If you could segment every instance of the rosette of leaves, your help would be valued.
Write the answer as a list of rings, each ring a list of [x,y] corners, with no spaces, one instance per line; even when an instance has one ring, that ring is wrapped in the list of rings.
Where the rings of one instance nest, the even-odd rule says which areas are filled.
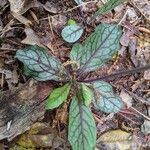
[[[82,44],[78,43],[74,44],[71,51],[70,56],[70,60],[66,64],[70,65],[70,67],[62,64],[61,61],[49,54],[45,49],[38,46],[31,46],[26,48],[22,50],[18,50],[16,54],[16,58],[20,60],[24,65],[24,69],[26,74],[31,76],[40,81],[54,80],[59,83],[63,84],[63,86],[56,88],[50,95],[47,100],[46,105],[46,109],[49,110],[59,107],[63,102],[66,102],[70,91],[73,90],[74,95],[71,98],[70,106],[69,111],[69,120],[68,139],[71,145],[73,150],[93,150],[95,146],[96,142],[96,127],[94,119],[91,110],[91,106],[94,106],[97,110],[102,111],[105,113],[117,113],[122,108],[123,104],[119,97],[115,94],[114,94],[112,86],[110,84],[103,81],[98,81],[87,83],[85,83],[85,79],[83,77],[90,72],[94,71],[102,66],[111,59],[114,54],[116,54],[119,49],[119,40],[122,33],[120,26],[113,24],[108,24],[104,23],[97,26],[94,33],[91,34]]]

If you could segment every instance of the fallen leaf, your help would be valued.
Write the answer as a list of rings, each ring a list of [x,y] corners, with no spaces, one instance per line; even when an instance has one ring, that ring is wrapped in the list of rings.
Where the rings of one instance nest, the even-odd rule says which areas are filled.
[[[132,101],[133,102],[132,98],[128,93],[123,90],[121,90],[120,97],[122,100],[123,102],[124,100],[124,102],[127,106],[129,109],[132,105]]]
[[[44,110],[45,99],[49,94],[52,88],[52,85],[48,83],[40,83],[34,80],[29,80],[26,84],[18,88],[12,90],[4,91],[6,92],[1,92],[0,97],[0,140],[4,139],[8,139],[8,141],[12,140],[14,138],[18,135],[23,133],[30,128],[33,123],[37,121],[42,119],[44,116],[45,108]]]
[[[26,18],[21,15],[23,14],[28,10],[33,7],[38,7],[39,5],[39,3],[35,0],[9,0],[10,4],[10,9],[13,16],[22,23],[26,25],[27,26],[32,25],[32,22]]]
[[[131,133],[126,132],[119,129],[117,130],[112,130],[105,133],[100,136],[97,141],[96,147],[100,149],[104,149],[104,147],[110,150],[114,150],[115,149],[120,150],[124,150],[131,149],[132,144],[131,139],[132,136]]]
[[[51,127],[50,128],[49,123],[42,123],[38,122],[33,125],[32,125],[31,129],[22,135],[17,142],[17,144],[21,146],[21,147],[28,148],[38,148],[40,147],[45,148],[50,147],[57,148],[65,142],[62,138],[59,137],[57,131]]]
[[[21,41],[21,43],[29,45],[37,45],[41,47],[45,47],[41,44],[40,39],[36,34],[37,33],[33,32],[35,31],[30,28],[27,28],[24,30],[26,34],[26,38],[25,39]]]
[[[144,79],[146,80],[150,80],[150,70],[148,70],[144,72]]]
[[[54,3],[52,2],[47,1],[46,3],[42,5],[45,10],[49,12],[54,14],[58,13],[58,10]]]

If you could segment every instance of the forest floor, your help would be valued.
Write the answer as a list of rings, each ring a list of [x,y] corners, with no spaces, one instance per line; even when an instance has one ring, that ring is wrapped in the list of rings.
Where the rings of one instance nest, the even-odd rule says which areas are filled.
[[[121,48],[114,58],[104,66],[89,75],[88,78],[94,77],[105,76],[120,71],[144,66],[150,64],[150,0],[129,0],[103,15],[97,17],[92,23],[88,23],[95,11],[104,4],[108,0],[98,0],[94,1],[85,0],[83,4],[78,5],[74,0],[13,0],[0,0],[0,142],[0,150],[8,149],[13,150],[26,150],[42,149],[51,150],[55,149],[62,150],[67,150],[71,149],[67,137],[68,107],[64,105],[52,111],[45,111],[44,106],[45,100],[54,87],[58,86],[55,82],[51,81],[45,82],[40,82],[28,76],[24,75],[22,65],[15,57],[16,51],[34,44],[47,48],[48,52],[61,60],[61,62],[66,62],[69,58],[69,54],[73,45],[64,41],[61,35],[61,31],[66,26],[68,19],[73,19],[81,26],[85,27],[84,33],[78,41],[82,43],[94,30],[97,25],[101,23],[116,23],[122,25],[123,33],[120,39]],[[116,114],[106,114],[92,107],[92,111],[96,122],[97,130],[97,140],[96,149],[106,150],[110,150],[114,149],[123,150],[131,149],[136,150],[143,150],[150,149],[150,69],[148,70],[117,77],[107,80],[113,86],[115,91],[122,99],[127,106]],[[24,110],[23,112],[19,110]]]

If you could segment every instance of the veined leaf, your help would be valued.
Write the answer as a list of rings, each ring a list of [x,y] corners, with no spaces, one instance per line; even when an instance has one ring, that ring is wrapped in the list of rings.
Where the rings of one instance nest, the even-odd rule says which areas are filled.
[[[109,11],[110,11],[119,5],[128,0],[110,0],[107,2],[100,8],[98,10],[94,15],[94,17],[96,17],[100,15],[102,15],[108,12]]]
[[[69,127],[68,138],[72,147],[73,150],[94,150],[94,149],[96,142],[96,127],[95,122],[93,118],[92,113],[89,107],[84,105],[79,97],[75,96],[76,97],[73,97],[70,107],[69,116]]]
[[[67,84],[66,84],[62,87],[56,89],[52,92],[47,100],[46,107],[47,111],[49,109],[53,109],[57,107],[63,103],[67,98],[70,90],[71,85],[69,83]]]
[[[67,26],[63,29],[61,34],[63,38],[66,42],[73,43],[77,41],[81,36],[83,32],[83,28],[82,28],[78,25],[69,25]]]
[[[81,0],[73,0],[79,5],[83,3],[83,1]]]
[[[63,69],[60,61],[49,55],[48,54],[45,49],[36,45],[33,46],[30,46],[24,49],[20,50],[18,50],[16,54],[16,58],[23,62],[24,63],[24,67],[25,73],[32,76],[36,79],[40,81],[53,80],[59,81],[62,77],[66,76],[66,74],[65,69]]]
[[[114,94],[113,90],[111,85],[106,82],[100,81],[98,81],[93,84],[95,91],[93,103],[96,109],[99,110],[100,110],[106,113],[115,113],[119,112],[122,107],[123,107],[123,103],[119,97]]]
[[[86,39],[86,40],[83,44],[83,46],[79,44],[75,44],[75,46],[73,46],[70,56],[70,59],[75,61],[80,64],[80,68],[77,73],[78,75],[83,73],[93,71],[99,68],[106,62],[110,59],[111,59],[114,54],[119,50],[119,40],[122,32],[120,27],[118,25],[110,24],[103,23],[96,27],[96,29],[94,33]]]
[[[81,84],[81,92],[83,100],[85,105],[88,106],[91,102],[93,98],[93,92],[92,91],[86,84],[82,83]]]

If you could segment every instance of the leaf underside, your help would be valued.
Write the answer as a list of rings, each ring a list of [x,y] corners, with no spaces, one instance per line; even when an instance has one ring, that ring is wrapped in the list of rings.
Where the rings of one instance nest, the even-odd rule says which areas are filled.
[[[92,113],[89,107],[84,105],[84,104],[80,102],[81,98],[80,100],[76,95],[75,97],[73,97],[70,107],[69,118],[69,129],[68,138],[73,149],[74,150],[93,150],[95,146],[96,142],[96,127],[95,122],[93,118]]]
[[[107,12],[112,10],[119,5],[128,0],[110,0],[103,5],[103,6],[98,9],[98,11],[96,11],[95,15],[94,13],[94,17],[96,17],[104,14],[107,13]]]
[[[95,90],[95,94],[94,96],[93,103],[96,109],[102,111],[106,113],[115,113],[119,112],[122,107],[123,107],[123,103],[119,97],[114,94],[112,86],[106,82],[102,81],[98,81],[94,83],[93,86]]]
[[[76,25],[69,25],[67,26],[63,29],[61,34],[64,40],[70,43],[73,43],[77,41],[81,36],[83,32],[83,30],[80,26]]]
[[[33,46],[30,46],[24,49],[20,50],[18,50],[16,54],[16,58],[20,60],[24,64],[24,68],[26,75],[28,75],[32,76],[36,79],[40,81],[53,80],[59,81],[60,80],[64,77],[66,76],[66,72],[64,68],[62,68],[61,62],[50,55],[49,56],[45,49],[36,45]]]
[[[65,84],[65,85],[61,87],[56,89],[52,92],[47,100],[46,107],[47,111],[49,109],[53,109],[57,107],[63,103],[65,101],[66,101],[67,98],[70,90],[70,86],[71,87],[69,83],[67,84]]]
[[[93,71],[99,68],[110,59],[111,59],[114,54],[119,50],[119,40],[122,32],[120,27],[117,25],[103,23],[96,27],[96,28],[95,32],[89,36],[83,44],[84,45],[79,44],[75,44],[72,49],[70,56],[70,59],[76,61],[79,65],[80,63],[80,68],[77,73],[79,75],[83,73],[87,73],[88,72]]]

